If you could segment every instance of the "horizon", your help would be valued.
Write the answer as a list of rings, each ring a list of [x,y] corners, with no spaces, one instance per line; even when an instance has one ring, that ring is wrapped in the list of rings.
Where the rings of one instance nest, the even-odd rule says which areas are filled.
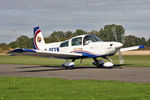
[[[146,40],[150,39],[150,37],[149,36],[147,36],[147,33],[146,34],[140,33],[140,34],[136,34],[136,33],[130,33],[128,34],[126,33],[126,30],[125,30],[125,34],[123,35],[128,36],[131,35],[137,37],[137,38],[142,38],[142,37],[145,38]],[[67,31],[75,32],[77,29],[75,29],[72,31],[71,30],[54,30],[54,31],[47,32],[41,29],[41,26],[40,29],[41,29],[42,33],[43,34],[44,38],[46,38],[49,36],[55,31],[57,32],[57,31],[67,32]],[[32,31],[33,31],[33,29],[31,30],[31,33],[27,33],[27,34],[20,34],[20,35],[15,36],[17,37],[12,40],[12,41],[8,41],[8,42],[0,42],[0,43],[5,43],[8,44],[11,43],[11,42],[16,41],[17,38],[24,35],[24,36],[28,36],[29,38],[33,38],[33,32]],[[95,30],[84,30],[84,29],[80,29],[88,32],[95,31]],[[96,30],[96,31],[99,31],[99,30]],[[11,37],[11,36],[8,36],[8,37]],[[101,27],[104,28],[104,27]],[[100,28],[99,29],[100,29]],[[17,33],[16,33],[17,34]],[[142,34],[142,35],[141,35]]]
[[[131,35],[137,37],[137,38],[145,38],[146,40],[150,39],[150,37],[148,38],[148,37],[146,38],[146,36],[147,34],[145,34],[145,37],[144,37],[144,35],[142,36],[139,34],[138,36],[137,34],[126,34],[126,31],[125,33],[124,36],[128,36]],[[57,32],[58,31],[66,32],[71,30],[66,30],[66,31],[63,31],[63,30],[54,30],[53,32],[49,32],[47,35],[47,36],[44,36],[44,34],[43,34],[43,30],[41,30],[44,38],[46,38],[49,36],[55,31]],[[23,34],[17,37],[13,41],[11,41],[5,44],[8,44],[17,40],[16,39],[21,36],[28,36],[29,38],[33,38],[33,36],[25,35],[25,34]],[[90,30],[88,31],[88,30],[80,29],[87,32],[95,31],[95,30]],[[77,29],[76,29],[70,32],[75,32]],[[1,43],[5,43],[5,42],[0,42],[0,45]],[[99,31],[99,30],[96,30],[96,31]],[[32,32],[32,35],[33,35],[33,32]],[[30,35],[31,35],[29,32]],[[41,29],[41,28],[40,28]],[[32,30],[33,31],[33,30]]]

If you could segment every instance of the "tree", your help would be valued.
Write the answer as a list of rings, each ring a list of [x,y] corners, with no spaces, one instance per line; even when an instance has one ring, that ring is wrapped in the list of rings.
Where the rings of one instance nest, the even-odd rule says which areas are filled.
[[[73,33],[71,31],[67,31],[65,34],[65,37],[68,39],[72,37]]]
[[[97,30],[93,30],[90,32],[88,32],[88,34],[92,34],[98,36],[98,31]]]
[[[60,40],[61,41],[65,40],[66,37],[64,36],[66,35],[65,32],[61,31],[54,31],[48,38],[50,43],[51,42],[58,42]]]
[[[106,40],[111,41],[115,41],[115,38],[112,30],[114,26],[116,28],[115,32],[116,31],[117,38],[119,42],[122,42],[123,35],[125,34],[125,30],[122,25],[118,25],[112,24],[113,25],[108,25],[104,26],[104,29],[103,34],[106,34],[104,35],[106,39]]]
[[[79,29],[77,29],[75,33],[72,35],[74,36],[87,34],[88,33],[83,30]]]
[[[147,46],[147,42],[145,38],[142,37],[140,40],[140,44],[138,45],[143,45]]]
[[[102,27],[96,35],[102,39],[102,40],[107,41],[115,41],[114,35],[112,29],[114,26],[116,29],[116,34],[119,42],[122,42],[123,35],[125,34],[125,30],[122,25],[117,25],[114,24],[110,25],[105,25],[103,30]]]
[[[29,39],[31,38],[28,38],[28,36],[23,36],[25,35],[18,37],[16,41],[10,43],[9,46],[12,48],[33,48],[33,38]]]
[[[147,46],[149,46],[150,48],[150,37],[147,41]]]
[[[1,43],[0,46],[0,53],[6,53],[12,49],[9,47],[10,46],[4,43]]]
[[[134,36],[130,35],[128,36],[126,36],[124,44],[125,47],[133,46],[140,45],[145,45],[144,42],[145,44],[145,39],[141,38],[138,38]]]
[[[23,48],[28,48],[31,42],[30,43],[31,40],[27,37],[29,36],[23,36],[25,35],[18,37],[16,41],[18,45],[18,47]]]
[[[103,40],[104,41],[108,41],[110,39],[107,39],[107,34],[106,30],[104,30],[101,28],[97,35],[97,36]]]
[[[59,40],[62,41],[69,39],[73,36],[73,33],[70,31],[65,32],[61,31],[54,31],[51,35],[46,38],[45,39],[46,44],[47,43],[58,42]]]
[[[10,48],[7,44],[3,43],[1,43],[0,46],[1,49],[4,50],[9,50]]]
[[[98,30],[92,30],[91,32],[87,32],[81,29],[78,29],[74,32],[69,31],[65,32],[61,31],[55,31],[50,35],[48,37],[44,38],[46,43],[58,42],[59,40],[62,41],[69,39],[74,36],[88,34],[93,34],[97,36],[103,40],[104,41],[115,41],[114,35],[112,31],[112,28],[115,27],[116,29],[116,34],[119,42],[122,42],[122,38],[124,38],[125,30],[122,25],[117,25],[113,24],[111,25],[105,25],[104,28],[100,28],[100,30],[96,31]],[[11,48],[33,48],[33,38],[29,38],[26,36],[21,36],[17,38],[17,40],[9,44]],[[130,46],[141,45],[145,45],[150,46],[150,40],[149,38],[146,42],[145,38],[137,38],[136,36],[128,35],[130,36],[126,36],[124,40],[125,41],[124,46]]]
[[[12,48],[17,48],[18,46],[17,42],[12,42],[8,44],[10,45],[9,46]]]

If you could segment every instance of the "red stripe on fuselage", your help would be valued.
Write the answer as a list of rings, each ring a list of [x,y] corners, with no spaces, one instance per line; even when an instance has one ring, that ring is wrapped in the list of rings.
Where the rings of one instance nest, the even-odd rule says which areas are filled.
[[[73,53],[79,52],[83,52],[95,55],[101,55],[103,54],[98,54],[84,50],[78,50],[74,51],[71,51],[71,53],[75,52]]]
[[[36,42],[36,36],[39,35],[37,34],[41,32],[41,30],[37,30],[35,33],[34,38],[34,43],[38,51],[39,49]]]

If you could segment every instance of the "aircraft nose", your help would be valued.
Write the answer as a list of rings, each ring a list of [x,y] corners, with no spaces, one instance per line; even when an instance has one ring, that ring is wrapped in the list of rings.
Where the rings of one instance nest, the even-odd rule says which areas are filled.
[[[117,41],[114,45],[115,48],[120,48],[124,45],[122,43],[118,42]]]

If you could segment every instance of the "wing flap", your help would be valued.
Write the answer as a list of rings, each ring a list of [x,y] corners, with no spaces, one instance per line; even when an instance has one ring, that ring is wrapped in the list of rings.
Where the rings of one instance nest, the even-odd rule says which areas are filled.
[[[50,57],[65,58],[80,57],[82,56],[82,54],[74,53],[62,53],[58,52],[44,51],[38,50],[24,49],[16,49],[7,53],[10,54],[15,55],[19,55],[34,56],[46,57]]]

